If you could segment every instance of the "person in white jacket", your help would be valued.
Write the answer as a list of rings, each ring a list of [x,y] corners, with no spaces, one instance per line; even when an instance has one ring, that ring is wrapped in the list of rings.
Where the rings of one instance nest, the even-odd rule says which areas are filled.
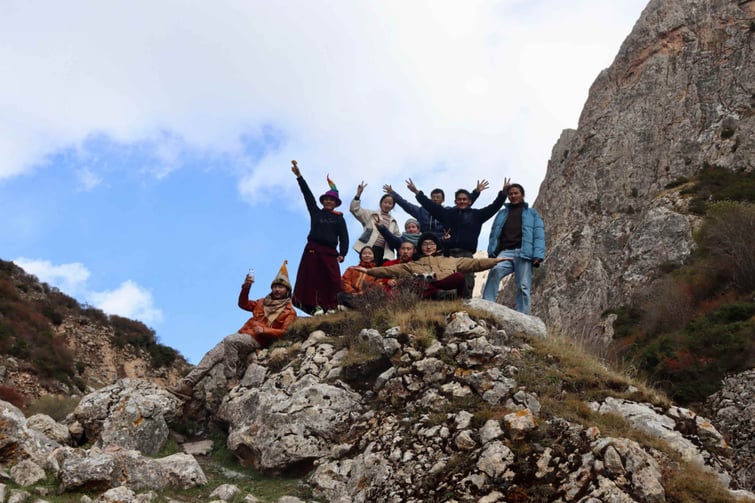
[[[380,198],[380,210],[371,210],[362,208],[360,198],[366,185],[363,181],[358,185],[355,197],[350,204],[350,211],[363,226],[363,231],[352,248],[359,253],[364,246],[371,246],[374,252],[376,265],[381,265],[384,260],[390,260],[394,258],[394,252],[379,231],[375,224],[376,219],[393,234],[400,238],[400,229],[396,220],[390,213],[395,205],[394,198],[389,194],[385,194]]]

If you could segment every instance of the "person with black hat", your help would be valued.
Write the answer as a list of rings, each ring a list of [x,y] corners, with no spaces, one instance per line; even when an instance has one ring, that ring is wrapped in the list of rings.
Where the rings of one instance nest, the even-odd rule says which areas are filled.
[[[253,313],[252,317],[235,333],[227,336],[208,352],[187,376],[182,379],[176,387],[169,387],[168,390],[175,395],[185,399],[190,399],[194,387],[216,364],[223,363],[225,376],[230,382],[237,377],[237,366],[254,350],[266,347],[271,343],[283,336],[286,330],[297,317],[291,301],[291,286],[289,278],[285,260],[277,275],[271,284],[271,292],[263,298],[256,300],[249,300],[249,294],[254,278],[251,274],[247,274],[237,301],[240,308]]]
[[[343,214],[334,209],[342,204],[336,185],[326,176],[330,189],[320,196],[319,200],[323,207],[319,208],[311,191],[298,168],[297,162],[292,160],[292,171],[296,177],[303,195],[310,217],[310,229],[304,251],[299,265],[292,299],[295,306],[308,314],[319,314],[330,311],[335,312],[337,308],[337,294],[341,289],[341,276],[339,264],[343,262],[349,247],[349,239],[347,227]]]
[[[415,278],[421,286],[421,294],[423,298],[434,298],[441,290],[455,290],[459,298],[466,297],[466,282],[463,273],[472,273],[490,269],[500,262],[511,259],[505,258],[483,258],[479,259],[467,258],[446,257],[441,254],[440,240],[437,235],[431,232],[425,232],[418,241],[418,257],[413,261],[384,267],[364,268],[357,268],[368,275],[378,278]]]

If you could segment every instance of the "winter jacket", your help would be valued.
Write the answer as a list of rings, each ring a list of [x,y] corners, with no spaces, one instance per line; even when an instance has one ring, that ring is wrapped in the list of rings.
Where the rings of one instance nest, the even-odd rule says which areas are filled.
[[[282,336],[288,327],[297,317],[296,312],[290,300],[271,324],[265,316],[263,303],[264,298],[252,301],[248,299],[249,292],[251,285],[243,285],[238,300],[238,304],[240,308],[253,313],[253,315],[243,326],[238,332],[251,335],[263,348],[267,346]],[[263,331],[260,335],[253,330],[258,326],[262,327]]]
[[[375,285],[376,281],[373,277],[369,276],[352,266],[347,268],[342,277],[342,287],[344,292],[351,294],[359,295],[363,293],[371,287]],[[368,263],[360,262],[359,266],[367,268],[374,268],[376,263],[372,262]]]
[[[418,220],[421,232],[432,232],[442,239],[444,232],[444,225],[426,209],[421,206],[412,204],[395,192],[391,190],[390,195],[394,198],[395,204],[400,207],[407,213]],[[481,193],[475,188],[470,194],[470,205],[476,201]]]
[[[421,191],[416,196],[417,200],[428,212],[439,220],[445,228],[450,230],[450,238],[443,241],[443,248],[448,249],[462,249],[474,253],[477,249],[479,236],[483,223],[494,216],[505,202],[506,196],[503,191],[499,191],[498,196],[491,204],[481,209],[477,209],[469,207],[462,209],[455,207],[444,207],[435,203]]]
[[[522,239],[520,257],[531,261],[536,259],[543,261],[545,257],[545,236],[543,220],[537,211],[525,202],[522,214]],[[490,257],[495,257],[499,239],[503,228],[507,218],[510,204],[508,202],[497,214],[492,225],[487,252]]]
[[[352,199],[349,210],[364,227],[364,232],[356,241],[353,248],[358,253],[366,246],[373,246],[380,234],[377,228],[374,224],[374,219],[373,215],[380,217],[381,211],[370,210],[362,208],[359,199]],[[396,236],[400,236],[400,230],[395,217],[391,216],[391,220],[389,228],[390,232]],[[394,254],[392,248],[385,242],[383,259],[394,259]]]
[[[435,255],[431,256],[425,256],[413,261],[393,265],[385,267],[377,267],[366,270],[366,274],[379,278],[397,278],[410,277],[416,274],[435,273],[436,279],[443,279],[456,272],[469,273],[490,269],[498,263],[495,259],[491,258],[474,259],[470,258],[465,258],[445,257],[441,255]]]

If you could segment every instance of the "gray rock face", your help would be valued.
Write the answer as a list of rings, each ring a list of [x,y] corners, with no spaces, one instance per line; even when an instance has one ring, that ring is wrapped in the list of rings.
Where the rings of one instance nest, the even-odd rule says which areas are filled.
[[[193,456],[185,454],[177,454],[157,459],[144,457],[137,451],[114,448],[106,450],[95,448],[87,450],[67,448],[62,448],[57,450],[48,462],[56,471],[62,490],[105,490],[123,485],[133,490],[161,490],[167,487],[186,489],[208,483],[205,474]]]
[[[592,86],[576,130],[564,131],[554,148],[535,206],[545,220],[548,249],[545,265],[536,272],[534,282],[533,312],[553,328],[562,327],[576,334],[599,335],[600,316],[606,309],[627,303],[635,292],[649,288],[663,263],[682,263],[693,247],[692,233],[698,223],[678,189],[665,189],[666,185],[682,177],[691,178],[705,165],[752,170],[755,151],[755,115],[752,111],[755,74],[751,36],[755,10],[753,3],[726,0],[651,0],[610,67],[601,73]]]
[[[128,449],[135,449],[147,455],[156,455],[165,444],[169,432],[167,423],[180,415],[181,410],[179,401],[164,389],[148,381],[137,379],[122,379],[114,384],[101,389],[84,397],[74,411],[74,415],[86,432],[86,437],[100,447],[113,445]]]
[[[224,400],[218,412],[218,417],[229,423],[228,448],[257,468],[265,470],[281,470],[296,464],[321,458],[341,448],[342,438],[351,415],[359,410],[361,397],[346,385],[339,382],[332,383],[324,382],[332,367],[335,350],[331,344],[321,344],[316,347],[305,343],[305,357],[295,366],[289,366],[276,375],[265,381],[257,388],[247,389],[242,386]]]
[[[24,460],[28,459],[40,465],[44,463],[45,458],[60,445],[42,433],[29,427],[22,411],[8,402],[0,400],[0,465],[10,466]]]

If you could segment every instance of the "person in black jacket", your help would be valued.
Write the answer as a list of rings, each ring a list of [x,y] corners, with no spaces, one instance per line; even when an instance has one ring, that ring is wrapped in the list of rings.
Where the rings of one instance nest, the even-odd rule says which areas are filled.
[[[434,217],[440,221],[446,231],[444,242],[445,252],[452,257],[463,257],[472,258],[477,249],[479,236],[483,223],[493,217],[503,205],[506,199],[506,184],[491,204],[481,209],[471,208],[471,194],[465,189],[458,189],[455,193],[455,207],[444,207],[427,198],[422,191],[418,190],[412,180],[408,178],[407,183],[408,189],[415,194],[418,202]],[[471,298],[474,287],[474,273],[465,274],[467,290],[467,298]]]
[[[319,314],[337,311],[337,302],[336,295],[341,289],[341,275],[339,265],[344,260],[349,246],[349,239],[347,226],[342,213],[335,210],[341,203],[338,191],[334,183],[327,177],[331,189],[320,196],[319,200],[324,208],[319,208],[311,191],[301,174],[296,161],[292,160],[292,171],[297,179],[310,215],[310,229],[306,244],[298,270],[292,299],[295,306],[309,314]]]

